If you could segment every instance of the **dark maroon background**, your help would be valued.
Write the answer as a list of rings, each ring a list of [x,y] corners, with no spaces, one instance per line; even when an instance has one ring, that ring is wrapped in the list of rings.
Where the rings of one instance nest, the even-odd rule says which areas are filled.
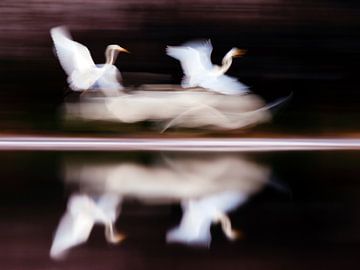
[[[136,76],[135,72],[159,73],[171,75],[170,79],[156,81],[160,83],[180,83],[181,69],[178,62],[165,55],[165,45],[175,45],[196,38],[210,38],[214,44],[213,61],[218,64],[225,52],[235,46],[247,49],[248,53],[241,59],[236,59],[229,73],[250,86],[253,91],[270,101],[294,93],[291,101],[273,124],[274,133],[284,130],[297,133],[307,130],[312,132],[357,131],[360,123],[355,120],[359,115],[358,64],[360,57],[359,35],[360,19],[359,1],[316,0],[312,1],[288,0],[249,0],[243,1],[227,0],[223,1],[207,0],[200,1],[180,0],[119,1],[115,0],[40,0],[3,0],[0,4],[0,79],[1,128],[6,129],[39,129],[43,130],[62,129],[57,123],[57,109],[63,100],[66,86],[65,77],[52,51],[49,28],[59,25],[68,25],[75,39],[87,45],[97,63],[104,61],[104,50],[107,44],[117,43],[131,50],[131,55],[120,55],[117,65],[123,73],[125,85],[129,85],[153,82],[145,76]]]

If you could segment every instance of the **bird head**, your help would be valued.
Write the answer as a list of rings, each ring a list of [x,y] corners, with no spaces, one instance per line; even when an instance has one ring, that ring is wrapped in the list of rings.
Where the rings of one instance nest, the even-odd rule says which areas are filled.
[[[128,50],[120,46],[115,44],[110,44],[112,45],[108,45],[107,50],[112,50],[122,52],[130,53]]]
[[[115,62],[119,52],[123,52],[130,53],[129,51],[124,48],[119,46],[120,45],[112,44],[110,45],[108,45],[105,52],[106,60],[106,64],[112,64]]]
[[[244,49],[232,48],[230,52],[231,52],[231,56],[234,57],[242,57],[247,51]]]

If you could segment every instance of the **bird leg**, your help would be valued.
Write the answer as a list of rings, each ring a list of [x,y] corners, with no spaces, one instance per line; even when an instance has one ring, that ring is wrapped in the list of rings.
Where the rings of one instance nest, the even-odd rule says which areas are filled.
[[[220,223],[223,231],[227,238],[231,240],[235,240],[241,237],[242,235],[242,233],[241,232],[237,230],[233,230],[232,227],[231,222],[229,218],[226,214],[222,213],[218,213],[214,218],[214,222],[219,223]]]
[[[110,243],[115,244],[120,242],[125,239],[125,235],[117,232],[114,228],[113,224],[114,223],[110,222],[105,225],[105,234],[106,240]]]

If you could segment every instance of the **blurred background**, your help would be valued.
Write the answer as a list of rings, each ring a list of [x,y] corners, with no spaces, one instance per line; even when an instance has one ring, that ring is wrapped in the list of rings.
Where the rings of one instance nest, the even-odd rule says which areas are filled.
[[[246,154],[230,153],[229,157],[249,160],[253,164],[258,164],[260,171],[265,165],[272,172],[264,185],[239,207],[228,212],[233,228],[242,231],[242,237],[236,241],[228,240],[217,223],[210,228],[212,239],[210,248],[166,243],[166,232],[178,225],[184,214],[178,201],[171,196],[175,191],[196,181],[208,188],[207,183],[215,185],[215,189],[228,189],[231,178],[222,177],[222,170],[215,174],[218,179],[214,182],[209,181],[213,176],[199,166],[204,161],[210,161],[208,168],[218,169],[217,158],[228,158],[226,153],[184,153],[171,155],[175,168],[170,175],[177,176],[178,181],[156,173],[169,156],[163,153],[108,153],[90,152],[76,153],[32,152],[2,152],[0,156],[1,167],[0,212],[0,263],[4,269],[166,269],[217,269],[221,268],[280,269],[338,269],[342,267],[356,270],[359,265],[358,255],[360,240],[359,190],[358,169],[359,152],[289,152]],[[168,190],[168,203],[154,197],[151,204],[139,195],[124,197],[115,227],[128,238],[117,245],[107,243],[104,236],[104,227],[100,225],[95,226],[86,242],[71,249],[64,260],[54,261],[49,255],[55,231],[66,210],[69,196],[76,194],[96,195],[88,188],[79,186],[78,182],[85,182],[88,178],[75,178],[66,181],[63,171],[65,163],[75,166],[83,163],[85,169],[97,165],[124,166],[136,163],[144,169],[141,178],[133,172],[127,176],[135,180],[133,187],[146,197],[146,188],[150,194]],[[227,162],[223,168],[227,174],[238,175],[231,184],[235,191],[238,184],[259,185],[240,175],[248,175],[246,167],[239,171]],[[107,183],[108,175],[105,168],[102,174],[89,171],[89,184],[99,189],[115,187]],[[187,159],[195,161],[183,175],[178,170]],[[119,174],[119,189],[124,181]],[[201,172],[190,178],[195,169]],[[92,180],[103,177],[103,183]],[[136,185],[140,179],[145,186]]]
[[[359,1],[317,0],[313,1],[285,0],[220,1],[216,0],[204,0],[200,1],[180,0],[119,1],[115,0],[61,0],[57,1],[45,0],[5,0],[0,2],[0,81],[1,93],[0,126],[3,132],[44,131],[60,131],[64,129],[58,109],[67,94],[66,77],[53,52],[49,28],[60,25],[68,26],[75,40],[84,44],[89,48],[96,63],[104,62],[104,50],[108,44],[117,43],[131,51],[130,55],[121,54],[116,64],[123,74],[125,87],[147,83],[180,83],[182,72],[179,63],[165,54],[165,45],[177,45],[192,39],[211,38],[214,48],[212,62],[219,64],[224,54],[234,46],[246,49],[248,53],[242,58],[236,59],[228,73],[249,86],[253,92],[270,101],[293,94],[291,100],[283,106],[272,123],[256,128],[254,132],[293,133],[354,133],[359,129],[358,110],[359,95],[357,80],[357,65],[360,58],[359,33]]]

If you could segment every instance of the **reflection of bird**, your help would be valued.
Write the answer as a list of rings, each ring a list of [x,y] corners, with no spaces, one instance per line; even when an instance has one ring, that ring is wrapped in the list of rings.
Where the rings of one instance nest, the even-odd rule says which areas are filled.
[[[200,87],[205,88],[211,91],[219,92],[223,94],[241,94],[246,93],[249,91],[247,87],[234,78],[228,76],[223,74],[231,67],[233,57],[241,57],[246,51],[235,48],[232,48],[224,57],[222,61],[222,66],[212,65],[211,58],[212,46],[210,40],[206,41],[200,42],[199,41],[186,43],[181,46],[167,46],[167,54],[172,57],[180,61],[184,72],[185,76],[182,82],[182,87],[186,88],[191,87]]]
[[[114,225],[113,226],[118,215],[117,208],[120,202],[120,197],[115,195],[103,194],[98,200],[94,200],[86,195],[73,195],[69,200],[67,208],[67,212],[63,216],[55,234],[50,253],[51,257],[55,259],[63,257],[67,250],[82,243],[86,242],[90,235],[92,229],[95,223],[100,223],[105,225],[105,235],[108,242],[115,243],[123,240],[124,236],[115,232]]]
[[[211,195],[204,198],[188,200],[182,202],[182,206],[184,213],[180,225],[167,232],[167,242],[175,242],[194,245],[207,246],[210,244],[211,239],[210,226],[214,223],[219,222],[224,232],[228,239],[233,240],[239,236],[238,232],[232,229],[230,220],[226,213],[236,208],[240,205],[246,202],[248,197],[246,193],[236,192],[223,192],[223,193]]]
[[[65,27],[56,27],[51,29],[51,36],[55,45],[55,49],[61,65],[67,74],[68,76],[68,82],[72,90],[77,91],[92,89],[98,89],[104,91],[104,93],[113,94],[123,89],[123,87],[119,81],[121,81],[121,76],[119,70],[113,65],[119,52],[128,52],[127,50],[117,45],[109,45],[106,49],[105,53],[106,59],[106,63],[102,65],[95,65],[88,49],[83,45],[77,42],[73,41],[69,33]]]
[[[113,160],[108,163],[91,159],[78,161],[71,159],[66,162],[64,174],[66,181],[71,182],[75,181],[82,189],[97,194],[110,194],[117,195],[125,199],[129,197],[148,203],[169,203],[180,202],[183,210],[183,215],[179,225],[168,231],[166,238],[169,243],[180,243],[192,245],[207,246],[211,243],[211,224],[219,223],[227,239],[234,240],[240,236],[237,231],[232,229],[231,222],[228,213],[245,203],[250,197],[258,192],[267,184],[271,171],[266,167],[249,160],[237,154],[225,153],[206,155],[187,155],[177,153],[165,156],[150,166],[139,162],[128,162]]]

